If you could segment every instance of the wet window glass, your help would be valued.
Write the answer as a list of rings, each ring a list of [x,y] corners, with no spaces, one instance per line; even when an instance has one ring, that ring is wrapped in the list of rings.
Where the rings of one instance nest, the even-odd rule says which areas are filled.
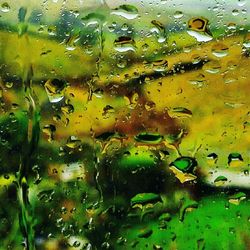
[[[92,250],[111,249],[116,250],[143,249],[185,250],[189,249],[210,250],[250,250],[250,101],[249,97],[250,45],[250,0],[140,0],[0,0],[0,250]]]

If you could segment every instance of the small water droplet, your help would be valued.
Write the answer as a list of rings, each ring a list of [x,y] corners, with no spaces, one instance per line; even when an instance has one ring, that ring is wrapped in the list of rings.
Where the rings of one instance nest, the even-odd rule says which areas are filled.
[[[238,9],[234,9],[233,11],[232,9],[232,15],[235,16],[239,15],[239,10]]]
[[[178,19],[183,17],[183,12],[179,11],[176,11],[174,14],[174,18]]]

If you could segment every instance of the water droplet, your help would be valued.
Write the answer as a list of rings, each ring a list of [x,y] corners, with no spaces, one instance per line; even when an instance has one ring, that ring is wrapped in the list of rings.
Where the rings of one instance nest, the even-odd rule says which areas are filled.
[[[205,72],[207,72],[211,74],[216,74],[220,72],[221,68],[221,66],[219,62],[217,61],[210,61],[205,64],[204,65],[202,68]]]
[[[235,16],[239,15],[239,10],[238,9],[234,9],[233,11],[232,9],[232,15]]]
[[[135,45],[135,41],[130,37],[122,36],[120,37],[114,41],[114,47],[115,45],[114,49],[119,52],[126,52],[131,51],[135,52],[136,48]]]
[[[161,22],[156,20],[152,20],[151,23],[162,32],[165,31],[165,27],[164,26]]]
[[[189,181],[194,180],[198,177],[194,175],[194,171],[197,165],[197,161],[193,158],[189,157],[180,157],[170,164],[170,169],[180,181],[182,183]]]
[[[193,64],[199,64],[197,63],[201,62],[201,58],[200,55],[197,54],[193,54],[195,55],[192,55],[191,60]]]
[[[182,107],[175,107],[171,109],[168,112],[169,116],[173,118],[185,118],[192,117],[192,113],[189,109]]]
[[[228,179],[224,176],[219,176],[214,180],[214,184],[217,186],[223,186]]]
[[[247,49],[249,49],[250,47],[250,34],[246,35],[243,41],[243,46]]]
[[[227,56],[229,52],[229,48],[224,44],[222,43],[218,43],[212,46],[212,54],[215,56],[220,58],[223,57]]]
[[[163,136],[157,133],[150,133],[145,132],[141,133],[135,136],[134,139],[139,142],[150,144],[157,144],[161,142],[163,138]]]
[[[153,62],[152,61],[152,66],[154,71],[158,72],[162,72],[166,71],[166,70],[168,66],[168,61],[164,60],[157,60]]]
[[[228,30],[232,31],[236,31],[237,24],[236,26],[236,24],[231,22],[231,24],[230,22],[227,26]]]
[[[48,34],[52,36],[55,36],[56,34],[56,27],[54,26],[49,26],[48,29]]]
[[[195,85],[199,88],[204,87],[202,86],[206,85],[207,82],[205,76],[202,74],[200,74],[195,78],[188,81],[193,85]]]
[[[75,136],[70,136],[67,141],[66,146],[71,149],[79,148],[81,145],[82,144],[80,139],[79,139]]]
[[[150,203],[151,204],[153,204],[158,202],[162,202],[161,196],[157,194],[153,193],[140,193],[136,195],[131,199],[131,206],[135,206],[133,205],[138,204],[145,205]]]
[[[242,200],[246,199],[246,194],[243,192],[239,192],[229,197],[229,201],[230,203],[235,205],[239,205]]]
[[[237,153],[230,153],[228,157],[228,165],[231,167],[236,167],[241,166],[243,162],[243,158],[242,158],[241,154]]]
[[[73,243],[73,247],[77,248],[81,246],[81,242],[80,241],[76,241]]]
[[[134,19],[138,17],[138,10],[135,6],[131,5],[120,5],[120,6],[112,11],[111,14],[123,17],[129,20],[130,20]]]
[[[67,104],[61,107],[61,111],[65,114],[70,114],[74,112],[74,106],[70,104]]]
[[[48,134],[48,140],[50,143],[53,139],[54,141],[54,134],[56,130],[56,127],[54,125],[50,124],[49,125],[45,125],[42,130],[47,136]]]
[[[215,153],[209,153],[211,154],[207,155],[207,162],[211,165],[216,164],[216,163],[218,159],[218,155]]]
[[[213,37],[205,33],[201,33],[193,30],[188,30],[187,33],[191,36],[192,36],[199,42],[207,42],[212,40],[213,38]]]
[[[51,103],[55,103],[61,101],[64,97],[65,90],[66,86],[66,82],[64,80],[54,79],[49,79],[44,85],[46,92],[48,96],[49,100]]]
[[[5,13],[6,13],[10,11],[10,7],[8,3],[6,2],[5,2],[1,4],[1,11]]]
[[[104,90],[100,88],[98,88],[93,91],[93,95],[97,97],[98,98],[102,98],[103,96]]]
[[[206,42],[212,40],[213,38],[211,35],[211,34],[208,29],[208,20],[204,18],[193,18],[188,21],[188,26],[189,30],[187,31],[189,35],[195,37],[198,42]]]
[[[174,18],[178,19],[183,17],[183,12],[179,11],[176,11],[174,14]]]

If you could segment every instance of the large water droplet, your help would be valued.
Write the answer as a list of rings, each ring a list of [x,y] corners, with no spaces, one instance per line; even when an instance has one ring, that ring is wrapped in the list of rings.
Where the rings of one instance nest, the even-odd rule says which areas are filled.
[[[213,37],[205,33],[201,33],[193,30],[188,30],[187,33],[191,36],[192,36],[199,42],[207,42],[212,40],[213,38]]]
[[[194,180],[198,177],[194,175],[194,171],[197,165],[197,161],[193,158],[191,157],[187,157],[183,156],[185,157],[180,157],[170,164],[170,169],[180,181],[182,183],[189,181]]]
[[[246,199],[246,194],[243,192],[239,192],[229,197],[229,202],[235,205],[239,205],[242,200]]]
[[[243,159],[240,153],[236,153],[236,152],[234,153],[230,153],[228,157],[228,165],[231,167],[237,167],[242,165],[243,161]]]
[[[10,11],[10,7],[8,3],[6,2],[5,2],[1,4],[1,11],[5,13]]]
[[[188,28],[189,30],[187,31],[189,35],[195,37],[198,42],[206,42],[212,40],[213,38],[210,33],[208,29],[208,20],[200,17],[201,18],[193,18],[188,21]]]
[[[171,109],[168,112],[169,116],[173,118],[185,118],[192,117],[192,113],[189,109],[182,107],[175,107]]]
[[[50,102],[53,103],[59,102],[60,101],[64,98],[64,94],[66,86],[66,82],[64,80],[54,79],[49,79],[44,85],[46,91]]]
[[[214,180],[214,184],[217,186],[223,186],[228,179],[224,176],[219,176]]]
[[[215,56],[220,58],[223,57],[227,56],[229,52],[229,48],[224,44],[222,43],[218,43],[212,46],[212,54]]]
[[[114,49],[119,52],[126,52],[131,51],[135,52],[136,48],[135,45],[135,41],[130,37],[120,36],[122,37],[120,37],[114,41],[114,47],[115,45]]]
[[[140,193],[136,195],[131,199],[131,206],[135,206],[133,205],[138,204],[144,205],[149,203],[154,204],[152,203],[162,202],[161,196],[159,194],[151,193]]]
[[[135,6],[131,5],[122,5],[112,11],[111,14],[123,17],[129,20],[130,20],[134,19],[138,17],[138,10]]]
[[[161,142],[163,138],[163,136],[157,133],[150,133],[144,132],[139,134],[134,137],[136,141],[150,144],[157,144]]]

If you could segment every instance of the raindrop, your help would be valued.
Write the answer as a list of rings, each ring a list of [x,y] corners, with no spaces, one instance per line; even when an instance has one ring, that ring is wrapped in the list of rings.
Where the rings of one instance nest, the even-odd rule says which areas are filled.
[[[67,141],[66,146],[71,149],[74,149],[80,147],[81,145],[82,144],[80,139],[79,139],[75,136],[70,136]]]
[[[243,46],[247,49],[249,49],[250,47],[250,34],[249,34],[244,38],[243,42]]]
[[[174,14],[174,18],[178,19],[183,17],[183,12],[179,11],[176,11]]]
[[[189,30],[187,31],[189,35],[195,37],[198,42],[206,42],[212,40],[213,38],[211,35],[210,31],[208,29],[208,20],[200,17],[201,18],[193,18],[188,21],[188,26]]]
[[[10,11],[10,7],[8,3],[6,2],[5,2],[1,4],[1,11],[5,13]]]
[[[166,71],[166,70],[168,66],[168,61],[164,60],[157,60],[153,62],[152,61],[152,66],[154,71],[158,72],[162,72]]]
[[[135,6],[131,5],[120,5],[120,6],[112,11],[111,14],[123,17],[129,20],[130,20],[134,19],[138,17],[138,10]]]
[[[239,192],[229,197],[229,201],[230,203],[235,205],[239,205],[242,200],[246,199],[246,194],[243,192]]]
[[[189,109],[182,107],[175,107],[171,109],[168,112],[169,116],[173,118],[185,118],[192,117],[192,113]]]
[[[235,16],[239,15],[239,10],[238,9],[234,9],[232,12],[232,15]]]
[[[119,52],[126,52],[131,51],[135,52],[136,48],[135,45],[135,41],[130,37],[122,36],[120,37],[114,41],[114,47],[115,45],[114,49]]]
[[[131,199],[131,206],[134,206],[136,204],[142,204],[140,205],[150,204],[148,203],[153,204],[158,202],[162,202],[161,196],[159,194],[151,193],[140,193],[136,195]]]
[[[219,176],[214,180],[214,184],[217,186],[222,186],[226,183],[224,182],[227,182],[228,179],[224,176]]]
[[[150,144],[157,144],[161,142],[163,138],[163,136],[157,133],[150,133],[145,132],[141,133],[135,136],[134,139],[139,142]]]
[[[54,141],[54,134],[56,130],[56,127],[54,125],[50,124],[49,125],[45,125],[42,130],[47,136],[48,134],[48,140],[50,143],[53,139]]]
[[[69,104],[65,104],[67,105],[61,107],[61,111],[65,114],[70,114],[74,112],[74,108],[73,105]]]
[[[216,163],[218,159],[218,155],[215,153],[209,153],[211,154],[207,155],[207,162],[211,165],[216,164]]]
[[[232,167],[237,167],[241,165],[242,165],[243,159],[241,155],[242,154],[236,153],[230,153],[228,157],[228,165]]]
[[[221,68],[221,66],[219,62],[217,61],[210,61],[205,64],[204,65],[202,68],[205,72],[212,74],[216,74],[220,72]]]
[[[194,171],[197,166],[197,162],[194,158],[185,156],[184,157],[180,157],[175,160],[175,161],[171,163],[169,167],[170,169],[180,181],[182,183],[189,181],[194,180],[198,177],[194,175]]]
[[[212,46],[212,54],[217,57],[219,58],[227,56],[229,52],[229,48],[224,44],[222,43],[218,43]]]
[[[46,91],[50,102],[53,103],[55,103],[61,101],[64,97],[65,90],[66,86],[66,82],[64,80],[56,79],[49,79],[44,85]]]
[[[193,64],[197,64],[201,62],[201,58],[200,55],[196,54],[194,54],[193,56],[192,54],[191,60]]]

